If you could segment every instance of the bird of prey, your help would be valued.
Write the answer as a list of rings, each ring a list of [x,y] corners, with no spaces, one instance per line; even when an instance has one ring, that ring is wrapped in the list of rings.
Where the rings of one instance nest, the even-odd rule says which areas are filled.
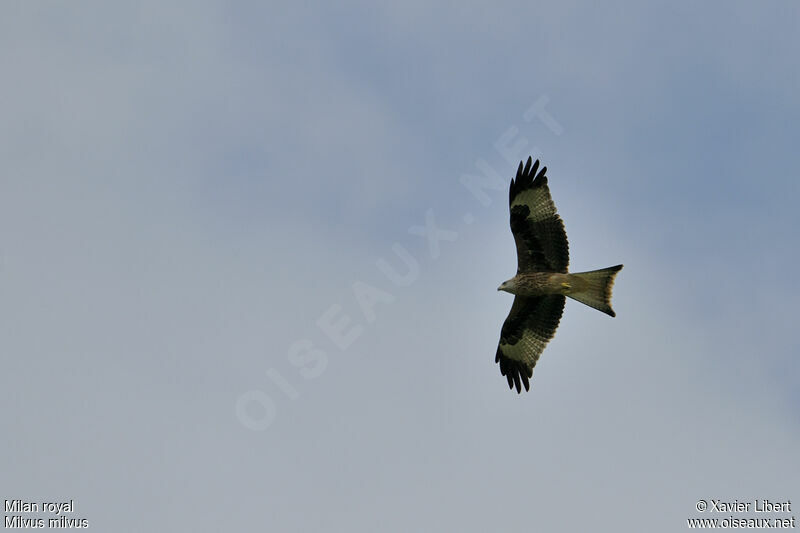
[[[567,296],[614,317],[615,313],[610,306],[614,278],[623,265],[588,272],[568,273],[569,252],[567,238],[563,222],[557,213],[547,184],[546,167],[539,168],[539,161],[532,163],[530,156],[524,167],[521,161],[515,177],[509,186],[510,225],[516,243],[518,266],[516,275],[497,288],[515,295],[511,310],[503,325],[495,360],[500,366],[501,374],[507,378],[509,388],[521,393],[521,386],[528,390],[534,367],[546,345],[553,336],[561,318]]]

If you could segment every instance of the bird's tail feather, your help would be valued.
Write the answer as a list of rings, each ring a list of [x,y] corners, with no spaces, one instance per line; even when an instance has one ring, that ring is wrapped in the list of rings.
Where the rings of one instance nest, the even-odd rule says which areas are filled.
[[[573,284],[572,290],[566,293],[567,296],[614,317],[615,313],[611,306],[612,289],[616,274],[622,269],[623,265],[617,265],[609,268],[579,273],[572,273],[571,276],[578,279]]]

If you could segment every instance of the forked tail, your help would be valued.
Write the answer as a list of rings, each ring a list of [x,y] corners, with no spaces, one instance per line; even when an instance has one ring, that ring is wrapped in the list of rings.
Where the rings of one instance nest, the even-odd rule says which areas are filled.
[[[623,265],[617,265],[609,268],[579,273],[572,273],[573,280],[571,289],[566,295],[578,301],[603,312],[613,317],[616,316],[611,306],[612,290],[616,274],[623,268]]]

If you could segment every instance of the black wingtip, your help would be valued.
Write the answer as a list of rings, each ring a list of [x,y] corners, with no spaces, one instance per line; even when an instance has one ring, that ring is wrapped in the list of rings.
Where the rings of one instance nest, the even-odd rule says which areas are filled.
[[[539,169],[540,163],[538,159],[534,161],[530,155],[526,161],[520,161],[515,178],[511,180],[509,191],[509,203],[511,203],[516,195],[525,190],[546,185],[547,181],[546,173],[547,167],[543,166]]]
[[[507,380],[510,391],[516,389],[517,393],[521,393],[523,386],[526,391],[530,391],[530,379],[533,373],[533,369],[527,367],[524,363],[507,358],[503,356],[500,347],[498,347],[495,362],[499,363],[501,373]]]

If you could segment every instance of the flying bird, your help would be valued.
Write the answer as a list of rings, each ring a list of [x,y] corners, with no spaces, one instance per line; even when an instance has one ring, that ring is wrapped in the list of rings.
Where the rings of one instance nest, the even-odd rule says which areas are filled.
[[[546,167],[539,168],[539,161],[529,157],[525,166],[521,161],[516,174],[509,187],[510,225],[516,243],[518,266],[516,275],[497,288],[515,295],[511,310],[503,325],[495,360],[500,366],[501,374],[507,378],[509,388],[521,393],[521,386],[529,390],[534,367],[545,347],[554,335],[559,323],[567,296],[614,317],[615,313],[611,306],[611,295],[615,276],[623,268],[622,264],[599,270],[577,273],[568,273],[569,252],[567,238],[562,219],[558,215],[547,184]]]

